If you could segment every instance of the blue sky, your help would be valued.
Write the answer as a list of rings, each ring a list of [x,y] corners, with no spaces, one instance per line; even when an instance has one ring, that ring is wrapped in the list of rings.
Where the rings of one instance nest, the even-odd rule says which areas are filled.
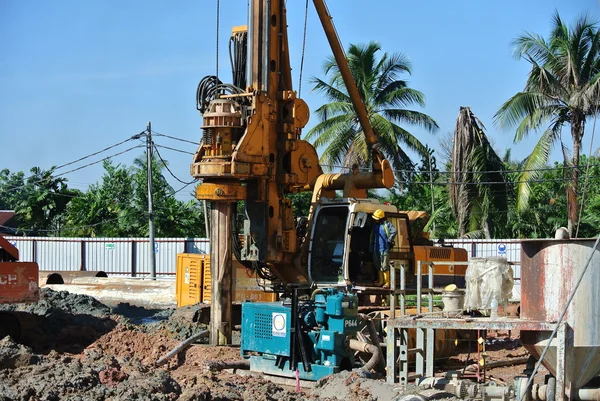
[[[64,164],[119,142],[144,130],[150,120],[155,131],[194,141],[199,140],[201,119],[195,108],[195,92],[199,79],[216,71],[216,0],[148,1],[105,1],[58,0],[49,2],[5,0],[0,2],[0,135],[3,150],[0,168],[26,172],[33,166],[48,167]],[[328,5],[344,46],[378,41],[385,52],[403,52],[412,61],[413,75],[407,78],[412,86],[427,95],[424,111],[438,121],[441,130],[434,136],[416,128],[409,129],[423,142],[438,149],[438,141],[453,130],[460,106],[469,106],[484,123],[489,137],[499,150],[511,147],[515,158],[526,157],[534,143],[534,139],[512,144],[513,132],[498,130],[493,124],[492,117],[502,103],[524,86],[529,64],[512,58],[511,40],[526,30],[547,35],[553,10],[558,10],[564,20],[570,23],[583,13],[600,15],[597,0],[401,1],[328,0]],[[323,77],[323,61],[331,52],[310,1],[302,96],[313,111],[326,101],[318,94],[310,91],[309,76]],[[223,81],[231,81],[227,45],[232,26],[246,24],[248,0],[221,0],[219,54],[220,76]],[[288,0],[288,20],[294,81],[297,90],[301,51],[305,0]],[[70,186],[83,189],[101,179],[102,168],[97,165],[66,175]],[[184,181],[189,180],[190,155],[161,149],[173,172]],[[157,144],[193,152],[195,146],[157,136]],[[144,149],[137,149],[114,159],[129,165]],[[583,153],[588,153],[591,128],[589,123]],[[135,144],[129,143],[106,153],[112,154]],[[174,180],[170,180],[175,190],[182,186]],[[189,199],[188,190],[183,190],[180,197]],[[317,118],[312,118],[307,128],[314,126]],[[552,158],[560,158],[557,148]]]

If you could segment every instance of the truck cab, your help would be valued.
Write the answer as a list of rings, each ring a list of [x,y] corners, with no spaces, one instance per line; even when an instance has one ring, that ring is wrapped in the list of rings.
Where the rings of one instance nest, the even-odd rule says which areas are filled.
[[[397,233],[394,246],[390,251],[390,264],[397,266],[404,264],[414,272],[414,260],[408,216],[398,212],[395,206],[384,204],[372,199],[360,199],[344,198],[332,200],[324,200],[316,206],[310,237],[308,267],[310,282],[320,286],[349,286],[369,287],[382,286],[378,281],[378,272],[373,263],[371,236],[375,222],[372,217],[374,211],[381,208],[385,213],[386,219],[396,227]]]

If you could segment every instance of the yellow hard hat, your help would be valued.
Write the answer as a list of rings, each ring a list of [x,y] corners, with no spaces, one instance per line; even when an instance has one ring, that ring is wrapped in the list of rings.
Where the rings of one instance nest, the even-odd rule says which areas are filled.
[[[374,220],[379,220],[385,217],[385,214],[383,210],[379,209],[377,209],[372,215]]]

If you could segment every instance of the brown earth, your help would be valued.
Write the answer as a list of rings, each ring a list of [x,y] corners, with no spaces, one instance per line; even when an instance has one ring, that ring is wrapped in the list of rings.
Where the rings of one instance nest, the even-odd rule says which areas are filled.
[[[229,400],[343,400],[347,401],[370,400],[396,400],[401,393],[398,386],[387,385],[383,379],[376,380],[360,371],[345,372],[323,379],[313,388],[296,392],[293,386],[275,384],[264,377],[211,371],[206,366],[211,361],[242,361],[238,347],[211,347],[205,344],[195,344],[157,368],[156,361],[188,336],[206,329],[205,325],[192,322],[195,312],[194,308],[153,311],[124,304],[112,309],[88,297],[45,290],[43,300],[33,305],[4,306],[0,308],[29,314],[35,317],[28,323],[44,325],[40,327],[34,326],[16,342],[8,336],[0,341],[0,401],[15,400]],[[487,332],[486,360],[490,362],[528,356],[518,339],[518,333],[497,333]],[[515,376],[522,374],[525,364],[488,370],[487,376],[500,383],[510,384]],[[445,367],[461,368],[477,362],[476,353],[468,351],[467,343],[460,343],[458,354],[446,362]]]

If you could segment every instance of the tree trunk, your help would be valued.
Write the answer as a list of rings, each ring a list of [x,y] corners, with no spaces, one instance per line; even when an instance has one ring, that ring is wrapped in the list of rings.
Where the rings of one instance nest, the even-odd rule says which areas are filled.
[[[582,117],[578,115],[574,115],[571,122],[571,131],[573,142],[573,153],[572,166],[566,174],[569,179],[566,183],[567,208],[568,226],[569,237],[573,237],[573,231],[578,219],[578,195],[579,163],[580,151],[583,134],[583,127],[584,121]]]

